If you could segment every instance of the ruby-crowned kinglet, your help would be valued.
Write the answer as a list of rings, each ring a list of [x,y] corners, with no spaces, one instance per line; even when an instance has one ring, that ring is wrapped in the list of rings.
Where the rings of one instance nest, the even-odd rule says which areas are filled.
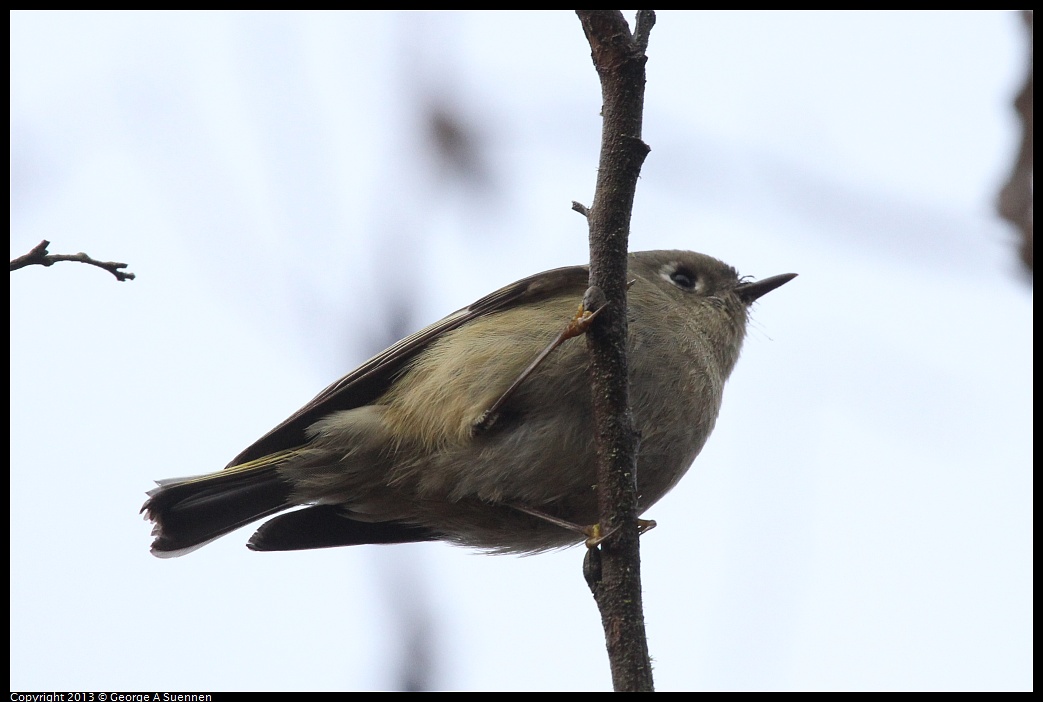
[[[594,441],[586,343],[573,337],[552,349],[535,369],[528,368],[572,319],[588,285],[588,267],[576,266],[547,271],[511,284],[391,346],[330,387],[235,458],[223,471],[199,477],[161,481],[141,510],[155,523],[152,553],[163,558],[184,554],[241,526],[297,506],[307,507],[272,518],[258,529],[247,544],[256,551],[291,550],[370,543],[398,543],[441,539],[490,551],[530,553],[582,542],[583,534],[567,525],[592,525],[598,521]],[[687,251],[649,251],[630,254],[628,278],[630,397],[635,424],[641,436],[637,468],[639,511],[649,508],[677,483],[704,445],[716,422],[725,382],[739,357],[751,302],[795,277],[792,273],[744,283],[733,268],[711,257]]]

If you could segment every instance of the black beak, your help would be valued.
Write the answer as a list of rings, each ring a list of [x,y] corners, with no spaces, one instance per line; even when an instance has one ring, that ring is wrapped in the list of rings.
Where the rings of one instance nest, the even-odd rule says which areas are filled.
[[[796,273],[789,273],[774,276],[761,280],[752,282],[742,283],[733,290],[746,304],[749,304],[766,294],[797,277]]]

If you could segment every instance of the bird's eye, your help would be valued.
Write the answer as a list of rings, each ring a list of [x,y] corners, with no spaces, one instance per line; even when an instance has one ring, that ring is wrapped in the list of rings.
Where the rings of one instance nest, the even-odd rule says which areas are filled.
[[[682,289],[691,290],[695,289],[697,282],[697,276],[695,272],[684,266],[677,266],[669,275],[669,280]]]

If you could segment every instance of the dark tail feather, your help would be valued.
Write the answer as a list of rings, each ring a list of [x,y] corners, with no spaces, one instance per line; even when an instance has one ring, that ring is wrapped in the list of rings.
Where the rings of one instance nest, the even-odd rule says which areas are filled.
[[[263,524],[250,539],[248,547],[256,551],[287,551],[366,544],[393,544],[437,540],[440,535],[426,528],[394,522],[362,522],[348,518],[339,507],[334,505],[318,505],[279,516]]]
[[[150,497],[140,510],[154,523],[152,553],[159,557],[171,557],[183,555],[242,526],[290,507],[290,485],[280,477],[274,467],[266,466],[247,470],[229,470],[209,476],[181,480],[165,481],[157,488],[149,492]]]

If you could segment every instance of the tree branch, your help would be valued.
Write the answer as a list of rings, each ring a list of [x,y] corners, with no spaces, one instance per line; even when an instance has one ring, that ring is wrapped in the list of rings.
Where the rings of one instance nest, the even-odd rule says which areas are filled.
[[[626,354],[627,325],[626,306],[628,237],[632,206],[640,170],[649,148],[641,139],[644,85],[645,48],[656,17],[652,11],[639,11],[633,36],[620,11],[577,10],[602,86],[603,133],[596,188],[592,206],[584,212],[588,220],[591,257],[589,285],[603,292],[608,305],[588,334],[598,469],[598,501],[601,531],[609,535],[597,549],[589,549],[583,570],[601,613],[614,685],[616,691],[652,691],[653,683],[642,610],[636,487],[636,461],[639,439],[629,407],[629,375]]]
[[[43,240],[27,253],[12,260],[9,267],[12,272],[21,268],[34,265],[50,266],[59,261],[74,261],[96,266],[111,273],[121,282],[135,279],[135,274],[124,271],[128,264],[124,263],[99,261],[82,252],[75,254],[49,254],[47,249],[50,244],[49,240]]]

